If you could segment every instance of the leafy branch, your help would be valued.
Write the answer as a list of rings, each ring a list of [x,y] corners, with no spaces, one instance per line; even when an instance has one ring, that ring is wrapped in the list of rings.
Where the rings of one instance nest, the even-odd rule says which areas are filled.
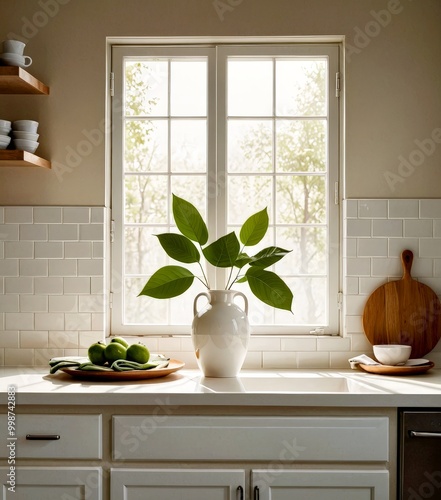
[[[189,289],[196,277],[210,290],[209,283],[201,262],[202,255],[209,264],[219,268],[231,268],[225,289],[230,289],[234,284],[247,282],[252,293],[263,302],[275,308],[291,311],[293,296],[291,291],[284,281],[276,274],[266,269],[284,257],[290,251],[274,246],[268,247],[251,256],[244,252],[245,247],[252,247],[259,243],[267,232],[269,220],[266,208],[250,216],[242,226],[238,237],[234,231],[207,245],[209,237],[207,226],[197,209],[189,202],[173,194],[173,214],[176,225],[181,234],[167,233],[156,235],[162,247],[168,256],[179,262],[188,264],[197,263],[202,271],[202,279],[183,266],[170,265],[162,267],[151,276],[138,296],[144,295],[160,299],[172,298],[180,295]],[[233,279],[233,274],[236,267],[238,271]],[[245,272],[241,274],[244,267],[248,266]],[[195,243],[199,244],[199,250]]]

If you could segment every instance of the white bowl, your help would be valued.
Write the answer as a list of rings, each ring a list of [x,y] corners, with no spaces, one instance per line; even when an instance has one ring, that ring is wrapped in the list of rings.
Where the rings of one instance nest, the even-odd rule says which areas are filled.
[[[4,127],[0,126],[0,135],[6,136],[10,133],[11,129],[10,127]]]
[[[9,144],[10,144],[11,138],[12,137],[0,135],[0,149],[6,149]]]
[[[35,121],[29,120],[18,120],[13,122],[12,123],[12,130],[17,131],[22,131],[34,133],[37,133],[37,131],[39,123]]]
[[[0,119],[0,127],[7,128],[11,129],[11,121],[5,120]]]
[[[24,139],[14,139],[14,144],[16,148],[16,149],[29,152],[34,153],[35,151],[38,147],[39,143],[35,141],[31,141]]]
[[[20,131],[14,131],[13,130],[12,135],[14,139],[23,139],[33,141],[38,141],[39,135],[40,134],[35,134],[30,132]]]
[[[400,345],[393,344],[389,345],[373,345],[373,351],[375,356],[378,362],[384,365],[388,365],[393,366],[400,364],[405,364],[410,357],[412,347],[407,345]]]

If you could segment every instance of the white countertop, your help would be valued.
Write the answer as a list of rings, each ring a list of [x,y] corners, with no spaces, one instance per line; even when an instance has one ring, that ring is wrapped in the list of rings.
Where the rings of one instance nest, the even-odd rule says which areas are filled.
[[[4,368],[0,369],[0,404],[6,404],[8,387],[15,386],[17,410],[22,405],[135,405],[224,406],[347,407],[441,407],[441,370],[433,369],[423,374],[402,376],[389,376],[365,373],[360,370],[273,370],[243,371],[238,378],[206,378],[197,370],[182,370],[162,378],[133,381],[109,382],[76,380],[61,371],[51,376],[45,368]]]

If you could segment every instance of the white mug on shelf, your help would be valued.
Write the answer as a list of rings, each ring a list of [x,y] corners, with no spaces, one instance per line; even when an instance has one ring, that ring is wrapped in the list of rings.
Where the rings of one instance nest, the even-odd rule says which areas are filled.
[[[22,42],[17,40],[6,40],[4,41],[3,42],[3,53],[22,55],[23,55],[24,49],[26,45]]]

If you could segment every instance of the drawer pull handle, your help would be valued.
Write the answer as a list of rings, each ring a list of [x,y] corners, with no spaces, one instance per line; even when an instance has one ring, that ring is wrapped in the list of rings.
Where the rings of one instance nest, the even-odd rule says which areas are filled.
[[[26,436],[26,440],[58,440],[60,439],[60,435],[52,434],[27,434]]]
[[[412,437],[426,437],[437,438],[441,438],[441,433],[439,432],[429,432],[415,431],[411,430],[410,432],[409,430],[409,436]]]
[[[260,500],[260,495],[259,488],[260,487],[256,486],[254,488],[254,500]]]
[[[237,493],[239,493],[239,500],[243,500],[244,496],[243,498],[243,488],[242,486],[238,486],[236,490]]]

